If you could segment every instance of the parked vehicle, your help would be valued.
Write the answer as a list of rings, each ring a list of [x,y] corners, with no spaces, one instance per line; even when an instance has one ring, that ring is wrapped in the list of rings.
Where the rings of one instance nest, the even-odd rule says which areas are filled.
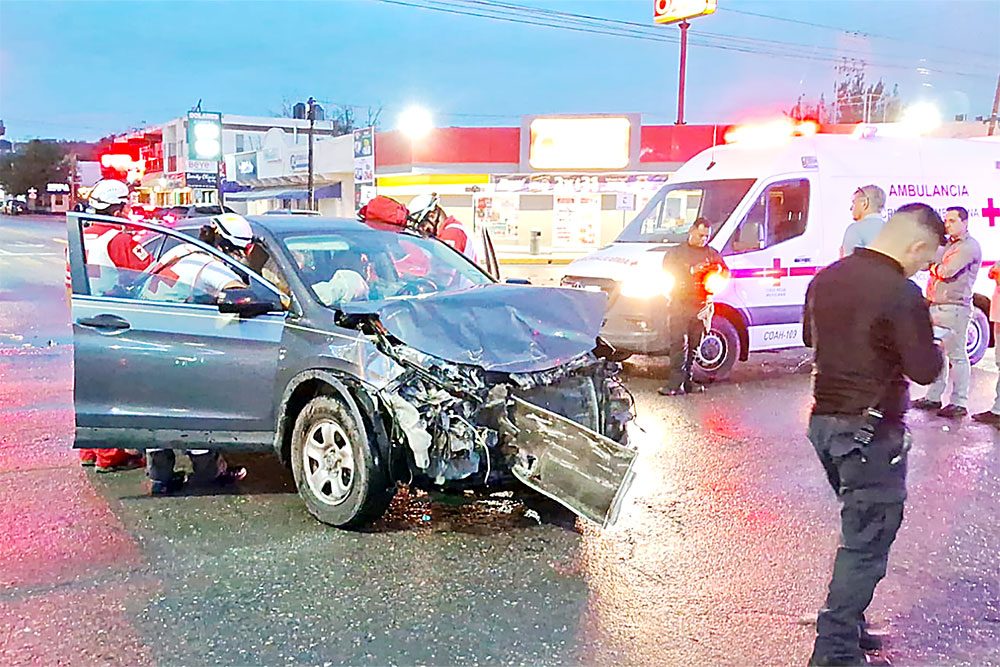
[[[180,220],[191,217],[199,217],[217,215],[224,212],[229,213],[235,213],[235,211],[227,206],[220,207],[218,204],[187,204],[185,205],[177,205],[169,207],[162,216],[162,219],[170,221]]]
[[[337,526],[358,526],[381,517],[400,482],[442,491],[496,490],[520,483],[552,497],[580,515],[602,524],[612,523],[631,480],[635,451],[626,444],[632,400],[615,375],[621,367],[604,359],[610,349],[597,338],[604,310],[605,296],[574,290],[500,284],[446,244],[400,228],[311,216],[263,216],[250,218],[255,237],[248,268],[195,239],[194,230],[137,222],[124,223],[124,230],[139,235],[154,261],[149,269],[98,282],[92,277],[115,268],[86,265],[81,228],[109,218],[72,213],[67,218],[71,270],[75,373],[76,447],[271,448],[291,469],[302,500],[317,520]],[[215,295],[209,284],[183,284],[164,255],[179,243],[217,257],[248,286]],[[91,291],[98,284],[115,285],[113,293]]]
[[[2,209],[3,214],[14,216],[28,213],[28,207],[26,203],[15,199],[11,199],[4,202]]]
[[[852,219],[849,213],[852,193],[861,185],[876,184],[887,193],[886,216],[903,204],[920,200],[943,212],[948,206],[962,206],[969,210],[970,231],[983,248],[984,260],[975,288],[974,310],[966,341],[972,361],[979,361],[992,341],[987,315],[994,284],[985,275],[1000,251],[1000,190],[996,189],[1000,159],[1000,141],[885,137],[867,126],[856,135],[829,135],[770,137],[765,144],[744,141],[708,149],[686,163],[610,245],[568,265],[561,285],[603,291],[610,297],[602,337],[618,349],[620,359],[632,353],[655,355],[667,353],[669,318],[669,281],[663,279],[662,260],[666,248],[684,242],[693,221],[704,216],[714,225],[710,245],[722,253],[733,277],[715,297],[715,318],[698,351],[696,372],[701,380],[726,377],[738,359],[745,360],[748,353],[802,346],[801,318],[806,288],[818,270],[838,259],[843,233]],[[928,279],[925,273],[915,278],[921,285]]]

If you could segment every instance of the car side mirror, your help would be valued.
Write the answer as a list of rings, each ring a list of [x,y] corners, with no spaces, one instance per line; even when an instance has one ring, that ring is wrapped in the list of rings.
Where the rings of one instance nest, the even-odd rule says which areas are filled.
[[[517,278],[508,278],[504,281],[508,284],[529,285],[533,284],[529,279]]]
[[[231,288],[223,291],[218,298],[217,302],[220,313],[236,313],[243,317],[251,318],[270,312],[283,310],[282,304],[276,299],[262,299],[251,288]]]

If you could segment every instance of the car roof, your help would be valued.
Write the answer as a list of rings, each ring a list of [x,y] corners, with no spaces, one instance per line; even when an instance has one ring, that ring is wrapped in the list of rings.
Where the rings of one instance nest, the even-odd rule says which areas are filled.
[[[244,216],[254,225],[264,229],[274,235],[284,235],[290,233],[304,233],[338,231],[359,231],[372,229],[367,225],[357,219],[298,215],[292,214],[270,214],[258,216]]]

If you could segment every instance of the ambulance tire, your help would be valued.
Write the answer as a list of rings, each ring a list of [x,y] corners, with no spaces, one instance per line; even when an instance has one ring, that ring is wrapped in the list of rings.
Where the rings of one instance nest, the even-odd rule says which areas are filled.
[[[296,419],[291,442],[291,464],[293,476],[300,496],[311,514],[322,523],[343,528],[359,527],[376,520],[384,514],[395,492],[394,486],[389,483],[386,470],[377,464],[371,447],[348,409],[342,402],[331,396],[318,396],[307,403]]]
[[[702,342],[696,354],[692,375],[695,381],[702,384],[727,379],[741,353],[740,335],[735,325],[727,318],[717,315],[712,318],[711,331],[703,337]]]
[[[972,310],[972,315],[967,335],[967,348],[970,364],[974,365],[985,357],[990,341],[991,330],[990,323],[986,314],[979,308],[973,305]]]

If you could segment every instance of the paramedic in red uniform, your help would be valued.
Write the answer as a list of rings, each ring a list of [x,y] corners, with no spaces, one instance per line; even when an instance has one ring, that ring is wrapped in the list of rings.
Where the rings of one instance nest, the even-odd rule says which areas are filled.
[[[433,235],[464,255],[473,262],[477,262],[472,236],[461,222],[452,216],[448,216],[441,207],[439,198],[437,194],[419,195],[412,200],[409,205],[410,217],[417,226],[418,230],[427,235]]]
[[[119,225],[106,222],[93,222],[85,227],[83,235],[88,275],[91,293],[115,296],[120,289],[120,284],[129,282],[129,276],[148,268],[151,258],[142,245]],[[91,190],[87,203],[91,212],[114,217],[125,218],[128,207],[129,189],[124,183],[114,180],[101,180]],[[78,449],[82,466],[94,466],[97,472],[104,473],[137,468],[144,464],[142,455],[121,449],[102,449]],[[67,288],[71,290],[67,255]]]

